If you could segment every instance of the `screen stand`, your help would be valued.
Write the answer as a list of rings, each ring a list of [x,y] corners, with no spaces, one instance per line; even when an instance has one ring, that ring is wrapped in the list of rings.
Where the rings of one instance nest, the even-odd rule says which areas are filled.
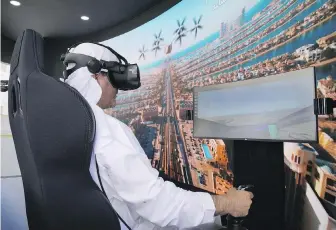
[[[265,142],[236,140],[233,145],[233,162],[234,186],[237,187],[241,185],[253,185],[254,187],[252,191],[254,194],[253,202],[250,211],[243,224],[247,229],[252,230],[268,229],[277,230],[281,230],[285,229],[284,222],[285,186],[284,159],[283,142]]]

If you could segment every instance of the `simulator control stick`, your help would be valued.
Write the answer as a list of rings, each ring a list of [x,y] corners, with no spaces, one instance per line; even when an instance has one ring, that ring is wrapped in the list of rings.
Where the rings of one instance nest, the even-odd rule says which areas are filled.
[[[228,228],[226,229],[231,230],[249,230],[241,225],[244,221],[246,217],[234,217],[230,215],[228,215],[227,218]],[[244,190],[252,192],[252,190],[254,186],[252,185],[242,185],[238,187],[237,190]]]

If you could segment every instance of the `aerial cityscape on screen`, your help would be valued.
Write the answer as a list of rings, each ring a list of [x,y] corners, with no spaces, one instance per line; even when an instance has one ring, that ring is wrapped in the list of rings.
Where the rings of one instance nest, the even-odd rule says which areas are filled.
[[[230,84],[222,84],[215,87],[204,87],[195,89],[194,103],[197,104],[194,120],[194,134],[198,137],[214,137],[226,139],[249,139],[289,141],[316,141],[317,134],[316,119],[314,112],[315,85],[314,72],[314,68],[308,68],[303,70],[290,72],[273,76],[269,78],[261,78],[248,80]]]
[[[249,79],[268,78],[275,74],[290,72],[314,66],[316,70],[317,96],[336,99],[336,2],[332,0],[229,0],[225,1],[211,0],[183,0],[168,11],[149,22],[127,33],[103,42],[124,56],[131,63],[138,63],[140,67],[142,86],[135,91],[119,92],[117,99],[117,107],[105,112],[123,121],[131,127],[154,167],[171,179],[194,186],[207,191],[219,194],[225,193],[232,185],[234,178],[231,159],[234,153],[228,146],[229,142],[222,139],[194,138],[193,121],[187,119],[186,114],[193,109],[193,87],[198,87],[244,81]],[[297,148],[285,149],[284,158],[293,171],[299,165],[301,170],[294,171],[302,178],[312,175],[309,181],[321,199],[334,204],[336,195],[335,183],[336,179],[336,124],[334,116],[320,116],[318,120],[319,145],[296,144]],[[283,134],[272,124],[261,127],[269,136],[278,137]],[[312,154],[312,159],[307,172],[307,165],[294,155],[303,151],[307,154]],[[320,172],[320,179],[326,182],[320,183],[311,172],[311,168]],[[312,138],[304,135],[294,136],[290,138]],[[283,93],[291,93],[296,90],[285,89]],[[263,118],[271,119],[275,115],[267,115]],[[305,116],[298,122],[304,124]],[[289,111],[286,116],[296,111]],[[270,124],[277,121],[270,119]],[[310,110],[309,105],[304,105]]]

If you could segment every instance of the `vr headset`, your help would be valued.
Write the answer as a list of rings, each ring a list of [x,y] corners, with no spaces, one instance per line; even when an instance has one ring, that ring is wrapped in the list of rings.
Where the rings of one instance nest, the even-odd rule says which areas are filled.
[[[61,60],[66,67],[68,67],[68,64],[76,64],[73,68],[63,71],[64,80],[75,71],[80,68],[87,67],[90,73],[95,74],[102,72],[106,72],[110,82],[115,88],[126,91],[127,90],[133,90],[138,88],[141,86],[139,69],[137,64],[129,64],[126,59],[111,48],[107,46],[97,43],[92,43],[103,47],[107,49],[111,52],[118,58],[119,62],[113,61],[98,60],[95,58],[87,55],[74,53],[70,53],[71,49],[78,45],[78,44],[72,46],[68,49],[66,53],[61,56]]]

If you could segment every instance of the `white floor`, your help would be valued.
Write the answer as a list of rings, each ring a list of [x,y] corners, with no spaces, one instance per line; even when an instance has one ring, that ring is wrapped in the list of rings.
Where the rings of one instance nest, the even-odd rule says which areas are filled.
[[[1,229],[6,230],[29,230],[28,225],[26,217],[25,202],[21,177],[15,178],[1,178]]]
[[[12,138],[10,129],[9,125],[8,116],[1,115],[1,230],[25,230],[29,229],[26,217],[25,205],[25,201],[22,182],[21,175],[15,151],[14,143]]]

